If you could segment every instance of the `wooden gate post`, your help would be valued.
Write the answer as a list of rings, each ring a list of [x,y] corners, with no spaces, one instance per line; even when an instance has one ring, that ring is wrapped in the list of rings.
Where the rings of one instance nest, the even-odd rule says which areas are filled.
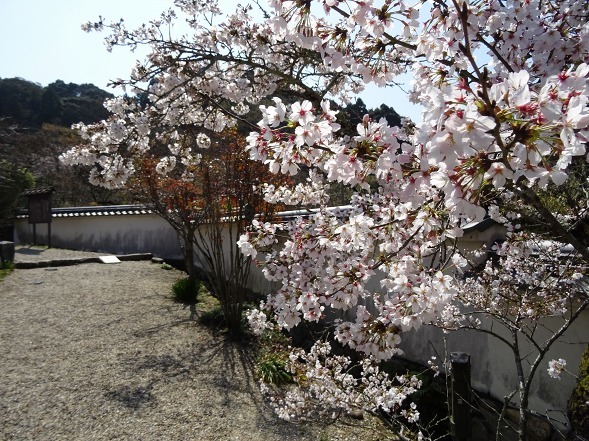
[[[470,355],[463,352],[453,352],[450,354],[451,368],[451,424],[452,435],[455,441],[467,441],[471,440],[472,434],[471,407],[470,363]]]

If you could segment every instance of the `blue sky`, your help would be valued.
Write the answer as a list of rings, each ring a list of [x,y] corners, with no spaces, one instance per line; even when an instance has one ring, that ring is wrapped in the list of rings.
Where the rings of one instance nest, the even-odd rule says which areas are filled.
[[[0,0],[0,78],[20,77],[44,86],[58,79],[75,83],[92,83],[105,90],[109,80],[128,77],[135,60],[143,58],[142,52],[131,53],[127,48],[114,48],[111,53],[106,51],[101,33],[85,33],[80,29],[81,24],[90,20],[97,20],[100,15],[109,21],[124,18],[128,27],[133,28],[154,18],[173,4],[171,0]],[[408,102],[407,98],[399,89],[372,87],[360,96],[370,109],[384,103],[395,108],[399,114],[418,119],[418,110]],[[225,9],[229,10],[238,2],[234,0],[221,0]]]

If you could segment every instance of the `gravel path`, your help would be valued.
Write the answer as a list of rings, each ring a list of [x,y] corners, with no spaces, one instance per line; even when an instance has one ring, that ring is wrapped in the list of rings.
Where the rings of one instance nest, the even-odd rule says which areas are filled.
[[[189,318],[191,312],[170,300],[170,285],[184,274],[177,271],[167,271],[148,261],[130,261],[112,265],[93,263],[55,268],[17,269],[0,283],[0,440],[319,440],[370,439],[360,429],[336,427],[322,428],[289,424],[277,419],[261,398],[253,374],[252,361],[245,350],[220,335],[215,335]]]

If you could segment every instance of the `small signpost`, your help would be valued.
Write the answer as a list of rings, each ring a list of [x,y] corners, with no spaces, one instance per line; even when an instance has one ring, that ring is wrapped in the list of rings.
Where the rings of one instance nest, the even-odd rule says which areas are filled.
[[[33,244],[37,246],[36,233],[36,223],[48,223],[48,247],[51,248],[51,224],[52,218],[51,195],[54,190],[52,187],[46,187],[44,188],[38,188],[25,191],[20,195],[27,197],[28,201],[28,223],[33,225]]]

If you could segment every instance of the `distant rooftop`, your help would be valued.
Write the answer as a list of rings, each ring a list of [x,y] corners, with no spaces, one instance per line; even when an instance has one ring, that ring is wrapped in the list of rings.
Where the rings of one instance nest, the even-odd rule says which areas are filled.
[[[22,196],[27,196],[42,195],[46,194],[51,193],[54,191],[54,187],[40,187],[38,188],[30,189],[25,191],[20,194]]]

